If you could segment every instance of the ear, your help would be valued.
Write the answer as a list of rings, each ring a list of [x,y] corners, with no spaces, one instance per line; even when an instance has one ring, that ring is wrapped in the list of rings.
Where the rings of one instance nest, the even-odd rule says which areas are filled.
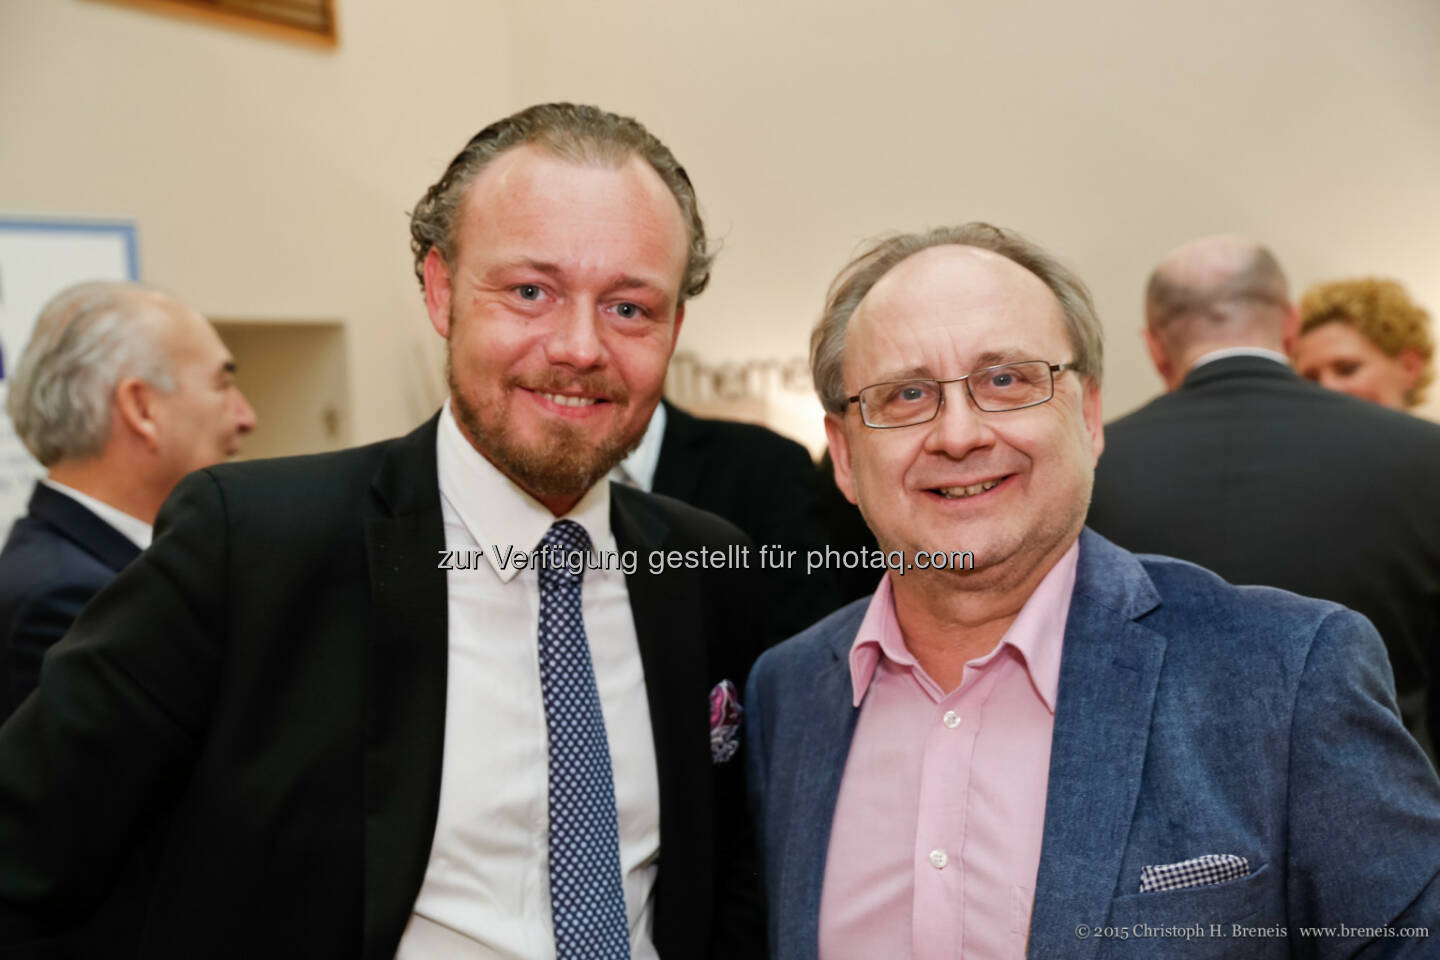
[[[1299,340],[1301,325],[1301,317],[1297,306],[1292,303],[1287,303],[1281,326],[1282,351],[1288,356],[1293,357]]]
[[[1165,383],[1168,390],[1173,389],[1171,383],[1174,367],[1159,337],[1148,326],[1142,331],[1152,363]]]
[[[147,382],[135,377],[126,377],[117,384],[114,396],[114,420],[112,430],[119,428],[136,436],[144,446],[152,452],[158,452],[159,442],[159,432],[155,418],[153,389]]]
[[[452,293],[452,286],[450,270],[439,250],[432,246],[425,258],[423,269],[426,308],[433,327],[443,337],[448,339],[450,334],[450,309]]]
[[[1426,363],[1425,358],[1412,348],[1406,348],[1396,355],[1395,359],[1404,375],[1404,392],[1409,393],[1419,381],[1424,371]]]
[[[835,480],[837,486],[849,502],[858,505],[851,467],[850,451],[845,431],[844,414],[831,414],[825,416],[824,424],[827,436]]]
[[[1101,390],[1093,381],[1086,379],[1084,383],[1084,393],[1082,403],[1083,415],[1087,431],[1090,435],[1095,462],[1100,458],[1104,448],[1103,422]]]

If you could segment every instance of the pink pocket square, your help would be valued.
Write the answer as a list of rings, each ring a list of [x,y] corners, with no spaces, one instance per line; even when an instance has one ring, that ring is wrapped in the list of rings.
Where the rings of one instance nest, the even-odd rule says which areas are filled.
[[[739,737],[743,711],[735,685],[729,680],[723,680],[712,688],[709,695],[710,721],[710,743],[713,762],[717,764],[729,761],[739,749]]]

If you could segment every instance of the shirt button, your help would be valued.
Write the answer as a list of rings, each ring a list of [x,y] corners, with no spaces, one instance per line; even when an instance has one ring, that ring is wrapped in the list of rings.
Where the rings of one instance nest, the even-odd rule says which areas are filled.
[[[930,853],[929,858],[932,865],[935,869],[944,869],[948,863],[948,857],[944,850],[936,849]]]
[[[942,719],[944,724],[948,728],[953,729],[960,725],[961,721],[961,717],[953,710],[945,713]]]

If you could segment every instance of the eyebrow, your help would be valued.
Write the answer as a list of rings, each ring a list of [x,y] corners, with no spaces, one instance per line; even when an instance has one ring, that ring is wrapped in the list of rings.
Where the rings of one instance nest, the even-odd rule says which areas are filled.
[[[558,264],[527,257],[518,257],[498,263],[484,274],[487,280],[493,279],[495,274],[509,269],[528,268],[555,278],[563,277],[565,270]],[[650,290],[667,298],[671,295],[660,283],[638,276],[622,274],[607,282],[604,288],[608,290],[620,290],[643,289]]]
[[[988,351],[977,357],[975,369],[1001,364],[1037,359],[1036,357],[1028,353],[1013,348],[999,351]]]
[[[914,379],[938,379],[927,366],[921,365],[890,371],[876,375],[875,383]]]
[[[1021,361],[1038,359],[1019,349],[1004,349],[1006,350],[984,352],[977,357],[974,366],[966,371],[966,375],[982,368]],[[879,383],[912,379],[950,379],[939,377],[926,365],[918,365],[892,371],[877,376],[873,383]]]

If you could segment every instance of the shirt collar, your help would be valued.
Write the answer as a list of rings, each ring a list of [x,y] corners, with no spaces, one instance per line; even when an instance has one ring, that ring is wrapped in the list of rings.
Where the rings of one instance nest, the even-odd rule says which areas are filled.
[[[514,563],[501,563],[510,548],[530,553],[559,518],[511,480],[471,445],[459,428],[447,398],[437,432],[437,469],[441,498],[454,510],[499,578],[508,584],[520,570]],[[579,523],[587,532],[594,551],[609,552],[615,549],[610,523],[610,482],[603,480],[593,485],[565,517]]]
[[[1078,539],[1042,579],[994,650],[984,656],[971,661],[969,665],[984,666],[1007,645],[1019,653],[1036,691],[1052,714],[1055,708],[1064,635],[1078,564]],[[918,668],[918,664],[906,646],[895,613],[891,574],[887,573],[872,599],[852,645],[849,659],[854,705],[859,708],[882,656],[898,666]]]
[[[1270,349],[1255,347],[1245,347],[1241,346],[1219,349],[1203,354],[1192,363],[1190,367],[1191,371],[1205,364],[1234,357],[1259,357],[1275,361],[1287,367],[1291,365],[1288,357],[1283,353]]]
[[[667,417],[666,407],[663,402],[658,404],[639,444],[611,473],[612,478],[639,488],[648,492],[652,490],[661,450]]]
[[[142,552],[151,544],[153,537],[153,526],[93,497],[46,477],[42,477],[39,482],[79,503],[135,544]]]

